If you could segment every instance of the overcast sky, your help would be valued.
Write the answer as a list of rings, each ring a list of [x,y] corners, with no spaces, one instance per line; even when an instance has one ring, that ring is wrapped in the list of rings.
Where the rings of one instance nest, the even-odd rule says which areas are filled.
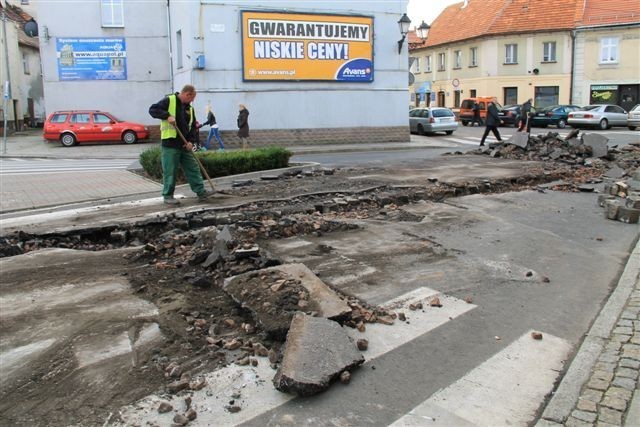
[[[449,5],[461,2],[463,0],[409,0],[407,11],[407,13],[412,22],[411,24],[411,28],[419,26],[423,19],[427,24],[431,24],[436,17]]]

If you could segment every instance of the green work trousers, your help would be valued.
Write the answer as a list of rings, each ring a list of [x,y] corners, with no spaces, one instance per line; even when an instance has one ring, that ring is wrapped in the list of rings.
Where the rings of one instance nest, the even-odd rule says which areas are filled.
[[[201,173],[197,162],[194,157],[194,153],[181,149],[161,146],[162,158],[163,180],[163,198],[173,197],[176,183],[176,176],[178,171],[178,167],[181,166],[192,191],[198,195],[204,194],[205,190]]]

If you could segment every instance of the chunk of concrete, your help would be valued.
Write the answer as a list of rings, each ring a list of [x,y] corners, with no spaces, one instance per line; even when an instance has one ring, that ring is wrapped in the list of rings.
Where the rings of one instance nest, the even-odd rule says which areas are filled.
[[[623,206],[620,206],[617,213],[617,219],[622,222],[626,223],[635,224],[639,222],[640,216],[640,209],[636,209]]]
[[[615,220],[618,218],[618,214],[620,206],[620,203],[616,200],[608,200],[604,202],[604,206],[605,210],[604,212],[605,218]]]
[[[273,380],[275,387],[282,392],[293,393],[302,396],[308,396],[316,394],[328,388],[332,380],[338,378],[342,372],[347,371],[363,363],[365,358],[357,349],[355,344],[339,324],[328,319],[313,317],[300,313],[295,313],[287,337],[282,362]]]
[[[264,304],[264,299],[250,298],[245,297],[248,293],[246,288],[249,278],[257,274],[267,280],[272,276],[271,272],[277,272],[286,277],[299,282],[302,287],[308,292],[308,304],[305,311],[315,311],[318,316],[330,319],[339,319],[345,317],[351,312],[351,308],[342,299],[303,264],[288,264],[272,267],[227,278],[224,283],[223,288],[234,300],[250,311],[258,323],[268,336],[278,339],[284,340],[295,311],[286,310],[282,307],[276,307]],[[259,290],[252,288],[250,293],[254,293]],[[265,289],[272,289],[270,282]]]
[[[517,146],[526,149],[529,141],[529,133],[521,132],[517,132],[509,138],[506,142],[508,144],[516,145]]]
[[[584,145],[588,146],[592,148],[592,156],[600,158],[606,156],[608,153],[608,145],[609,139],[602,135],[593,133],[589,133],[582,136]]]

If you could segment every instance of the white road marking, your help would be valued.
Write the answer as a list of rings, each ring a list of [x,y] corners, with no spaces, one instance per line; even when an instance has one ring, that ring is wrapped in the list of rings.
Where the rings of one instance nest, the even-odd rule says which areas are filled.
[[[189,426],[236,426],[292,400],[294,396],[277,391],[272,385],[271,380],[276,372],[269,367],[268,359],[258,358],[260,364],[256,367],[241,367],[233,364],[205,376],[208,385],[200,391],[194,391],[192,395],[192,406],[198,413],[197,419],[191,422]],[[427,288],[420,288],[388,302],[385,306],[405,313],[410,323],[406,324],[398,321],[393,325],[367,324],[365,333],[360,333],[356,330],[347,328],[349,335],[355,338],[364,338],[369,340],[369,348],[364,354],[366,360],[370,361],[406,343],[471,310],[476,306]],[[175,413],[158,414],[157,408],[161,401],[169,400],[178,411],[184,411],[183,397],[170,399],[165,396],[151,395],[134,404],[121,408],[120,415],[126,425],[169,425]],[[228,412],[225,407],[231,399],[243,409],[239,412],[234,414]],[[437,294],[443,307],[430,307],[428,303],[429,299]],[[409,311],[408,304],[420,301],[424,306],[423,310]],[[233,394],[240,394],[241,398],[233,398]]]
[[[563,339],[544,333],[542,340],[534,340],[529,331],[516,341],[453,384],[439,391],[390,426],[397,427],[422,426],[429,420],[428,425],[433,427],[454,425],[465,426],[527,426],[534,418],[539,404],[552,389],[555,382],[571,349],[571,345]]]

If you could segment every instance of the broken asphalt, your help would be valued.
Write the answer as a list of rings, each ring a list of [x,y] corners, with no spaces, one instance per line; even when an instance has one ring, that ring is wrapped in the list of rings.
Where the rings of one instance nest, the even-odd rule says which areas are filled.
[[[233,425],[243,422],[258,426],[271,419],[281,424],[309,425],[313,400],[301,400],[295,407],[282,398],[267,404],[244,389],[227,392],[237,385],[202,390],[223,400],[222,418],[198,392],[201,382],[192,385],[186,410],[179,408],[177,395],[167,415],[157,413],[154,398],[139,401],[133,410],[125,406],[162,388],[163,378],[151,369],[154,351],[186,343],[177,338],[165,343],[170,331],[184,327],[157,320],[166,312],[179,311],[193,334],[207,324],[206,307],[182,304],[192,296],[178,288],[175,295],[139,298],[153,286],[138,282],[131,293],[128,274],[114,280],[114,270],[137,249],[112,244],[134,233],[142,245],[152,239],[139,229],[168,220],[180,229],[232,225],[241,228],[259,222],[254,240],[265,253],[286,263],[302,262],[335,289],[377,306],[429,286],[425,303],[437,296],[443,307],[452,309],[426,336],[437,347],[423,354],[423,333],[416,325],[436,321],[440,307],[414,311],[397,301],[389,305],[411,321],[393,327],[410,336],[399,344],[414,350],[389,366],[395,352],[385,340],[376,343],[375,324],[368,326],[369,350],[363,354],[370,362],[354,372],[350,387],[328,391],[346,402],[373,400],[376,417],[354,412],[350,425],[423,425],[415,419],[438,418],[427,425],[459,425],[462,419],[477,425],[490,424],[490,410],[477,417],[444,404],[442,399],[420,405],[419,392],[446,390],[473,369],[473,358],[443,363],[459,352],[477,352],[479,363],[495,354],[495,343],[520,341],[520,334],[501,325],[505,320],[491,312],[508,311],[516,330],[556,328],[541,341],[556,345],[550,352],[558,362],[543,394],[529,392],[526,416],[508,411],[516,425],[538,421],[542,426],[601,417],[632,416],[639,400],[631,396],[638,378],[638,314],[640,310],[638,226],[605,220],[595,194],[552,191],[549,182],[570,179],[570,170],[557,174],[539,163],[474,156],[452,156],[393,169],[369,168],[329,172],[311,165],[292,168],[291,176],[273,181],[259,179],[286,171],[269,172],[241,178],[256,181],[202,205],[187,197],[180,209],[165,209],[156,193],[118,195],[110,200],[33,212],[16,212],[2,219],[3,235],[17,230],[60,238],[70,248],[80,249],[74,241],[74,234],[109,232],[101,253],[93,240],[86,244],[93,252],[76,256],[61,251],[36,251],[3,260],[3,397],[2,418],[15,424],[42,424],[48,413],[53,425],[105,421],[138,424],[147,421],[164,423],[196,407],[198,416],[190,423]],[[199,354],[188,358],[182,348],[172,353],[180,363],[162,365],[168,378],[180,378],[179,370],[197,370]],[[589,412],[583,396],[594,376],[606,369],[609,385],[597,384],[602,395]],[[65,389],[47,383],[63,374],[93,399],[94,403],[63,394]],[[325,412],[350,413],[346,407],[323,394],[312,415],[320,416]],[[607,398],[630,384],[621,380],[630,368],[621,364],[635,365],[635,380],[624,404]],[[476,323],[467,343],[448,341],[459,330],[466,315]],[[402,381],[401,391],[371,371],[373,367]],[[90,384],[105,385],[100,379],[107,374],[115,385],[99,394]],[[431,357],[435,366],[448,366],[449,372],[423,372],[432,364],[417,355]],[[52,280],[54,271],[69,269],[68,282]],[[222,188],[233,190],[234,177],[215,181]],[[209,346],[233,346],[234,342],[216,338]],[[269,375],[268,363],[255,367],[261,375]],[[380,397],[365,394],[379,387],[387,391]],[[123,364],[128,353],[133,353],[133,368]],[[156,270],[175,268],[155,260]],[[109,416],[118,405],[124,406],[117,416]],[[612,367],[612,351],[621,355]],[[389,407],[392,396],[404,398]],[[204,375],[210,385],[215,371]],[[135,328],[126,319],[140,319]],[[225,336],[220,329],[207,336]],[[111,410],[101,411],[93,407],[95,403]],[[241,381],[251,383],[246,370]],[[541,312],[531,310],[530,305],[543,307]],[[40,277],[24,277],[27,270]],[[415,383],[416,371],[423,377]],[[579,306],[576,312],[565,305]]]

